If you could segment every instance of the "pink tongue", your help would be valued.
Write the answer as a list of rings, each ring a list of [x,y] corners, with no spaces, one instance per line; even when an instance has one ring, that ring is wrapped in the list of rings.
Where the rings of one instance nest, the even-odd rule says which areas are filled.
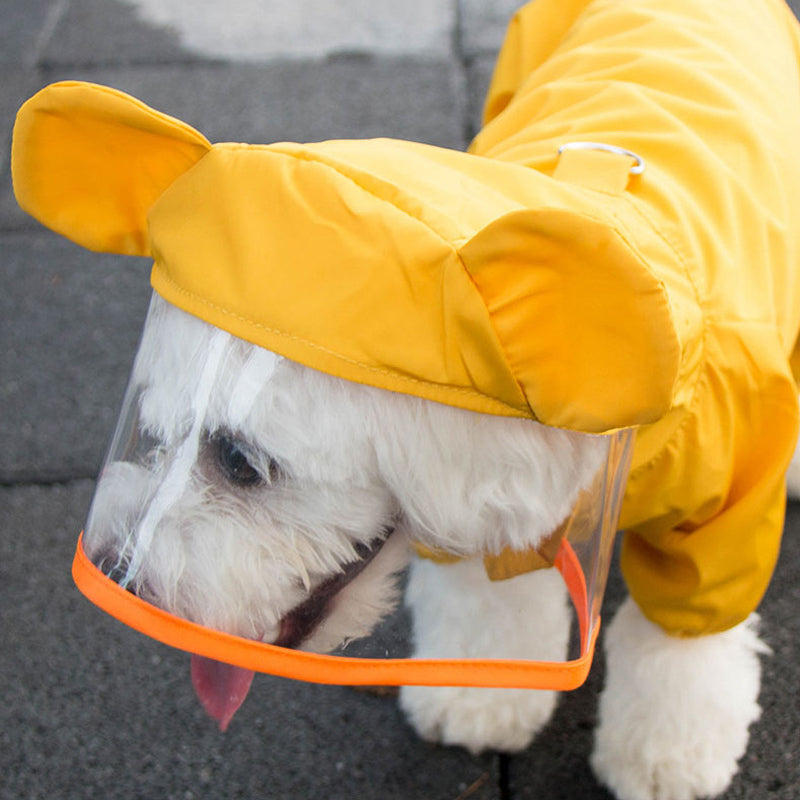
[[[194,654],[191,657],[191,676],[194,689],[203,707],[210,716],[218,721],[220,730],[225,731],[235,713],[243,703],[252,683],[254,672]]]

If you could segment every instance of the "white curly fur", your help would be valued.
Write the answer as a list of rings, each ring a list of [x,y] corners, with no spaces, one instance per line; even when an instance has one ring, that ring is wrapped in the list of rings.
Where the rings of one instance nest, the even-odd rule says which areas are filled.
[[[415,656],[426,658],[512,658],[545,661],[563,661],[567,653],[571,617],[564,583],[553,570],[538,571],[501,582],[490,582],[480,558],[451,565],[440,565],[430,561],[416,560],[412,565],[405,599],[414,616]],[[536,733],[547,723],[555,708],[557,695],[551,691],[449,687],[444,688],[410,686],[401,688],[400,704],[413,726],[425,740],[463,746],[475,753],[488,749],[510,752],[526,748]]]
[[[355,558],[354,545],[372,540],[390,522],[398,527],[394,539],[408,538],[465,555],[535,544],[567,515],[578,491],[590,481],[602,461],[603,446],[596,441],[521,420],[485,416],[349,383],[274,356],[261,380],[247,379],[254,398],[246,407],[230,388],[238,388],[257,348],[216,329],[155,297],[131,378],[140,407],[138,424],[151,448],[145,464],[109,463],[99,484],[87,531],[87,552],[97,560],[110,552],[136,572],[127,577],[138,593],[191,620],[270,642],[277,636],[280,619],[307,596],[308,591]],[[303,646],[328,650],[336,628],[349,629],[343,639],[364,635],[394,603],[392,574],[404,566],[403,548],[394,543],[348,587],[325,626],[325,641],[308,640]],[[268,475],[270,461],[279,464],[284,478],[246,489],[230,485],[220,473],[203,440],[216,431],[231,431],[262,475]],[[341,600],[359,594],[362,619]],[[217,350],[218,363],[208,376],[209,353]],[[141,515],[148,498],[159,514]],[[157,530],[142,537],[143,519]],[[175,466],[189,451],[195,460]],[[345,614],[349,625],[338,626],[335,619]],[[165,478],[180,489],[164,489]],[[198,395],[209,394],[198,410]]]
[[[537,543],[560,523],[604,460],[605,445],[596,439],[547,428],[528,421],[482,415],[339,380],[252,347],[155,298],[131,379],[137,390],[141,447],[150,448],[147,464],[109,463],[100,481],[85,541],[91,557],[135,565],[130,585],[152,601],[184,617],[248,637],[274,642],[284,616],[317,586],[356,558],[355,550],[391,523],[396,531],[373,562],[334,599],[332,613],[300,646],[321,652],[368,633],[397,601],[396,574],[406,564],[409,539],[463,555],[466,560],[451,566],[414,559],[407,590],[418,656],[489,656],[557,660],[564,657],[570,623],[564,590],[557,575],[543,572],[494,583],[487,579],[479,556],[509,546],[521,548]],[[758,717],[759,654],[765,652],[752,620],[729,632],[689,641],[667,637],[627,601],[607,633],[608,675],[592,762],[599,777],[623,800],[682,800],[720,793],[728,784],[747,743],[749,724]],[[551,715],[557,698],[553,692],[406,687],[399,702],[422,737],[479,751],[524,749]],[[230,431],[265,480],[253,487],[232,486],[209,451],[209,435]],[[150,521],[152,536],[140,537],[141,510],[161,492],[165,474],[175,484]],[[201,429],[194,447],[181,447],[189,432]],[[203,368],[215,348],[220,360],[215,369]]]
[[[599,778],[622,800],[684,800],[716,796],[727,788],[747,745],[749,725],[759,718],[760,655],[769,651],[757,636],[757,615],[728,631],[699,638],[682,639],[666,636],[657,626],[645,619],[630,598],[621,606],[606,635],[608,678],[600,701],[600,717],[591,764]]]

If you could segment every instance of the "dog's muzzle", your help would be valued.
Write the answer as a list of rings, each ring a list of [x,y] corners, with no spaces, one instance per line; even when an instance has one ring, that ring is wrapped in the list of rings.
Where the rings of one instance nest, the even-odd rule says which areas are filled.
[[[278,647],[295,648],[301,645],[314,631],[327,615],[334,598],[361,573],[373,560],[379,552],[392,532],[391,528],[368,544],[358,545],[356,551],[358,558],[350,563],[317,586],[305,600],[293,608],[281,618],[279,637],[272,643]]]

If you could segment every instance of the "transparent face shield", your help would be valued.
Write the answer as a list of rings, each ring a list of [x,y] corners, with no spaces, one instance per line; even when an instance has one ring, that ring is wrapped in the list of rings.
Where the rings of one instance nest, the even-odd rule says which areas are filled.
[[[336,404],[320,404],[317,374],[185,314],[154,295],[117,427],[74,560],[73,575],[80,590],[97,605],[140,632],[193,654],[192,679],[202,703],[224,728],[245,695],[254,671],[324,683],[387,685],[461,685],[571,690],[585,681],[593,655],[610,558],[629,467],[633,433],[626,430],[603,436],[570,433],[570,454],[583,453],[580,467],[568,466],[574,481],[548,482],[548,467],[541,468],[546,505],[555,515],[525,542],[510,546],[489,537],[483,551],[452,536],[437,540],[429,530],[419,535],[375,465],[375,414],[350,429],[335,422]],[[571,642],[569,613],[563,610],[564,653],[542,657],[524,647],[543,612],[535,605],[542,592],[563,599],[565,585],[575,613]],[[463,607],[462,627],[509,628],[489,649],[462,647],[435,633],[427,619],[441,619]],[[325,376],[339,403],[347,403],[353,387]]]

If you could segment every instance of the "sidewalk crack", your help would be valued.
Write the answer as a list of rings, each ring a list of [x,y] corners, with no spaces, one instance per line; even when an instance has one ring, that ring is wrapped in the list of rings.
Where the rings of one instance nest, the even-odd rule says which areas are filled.
[[[512,795],[510,785],[510,767],[511,757],[507,754],[502,753],[498,755],[498,782],[499,800],[512,800]]]

